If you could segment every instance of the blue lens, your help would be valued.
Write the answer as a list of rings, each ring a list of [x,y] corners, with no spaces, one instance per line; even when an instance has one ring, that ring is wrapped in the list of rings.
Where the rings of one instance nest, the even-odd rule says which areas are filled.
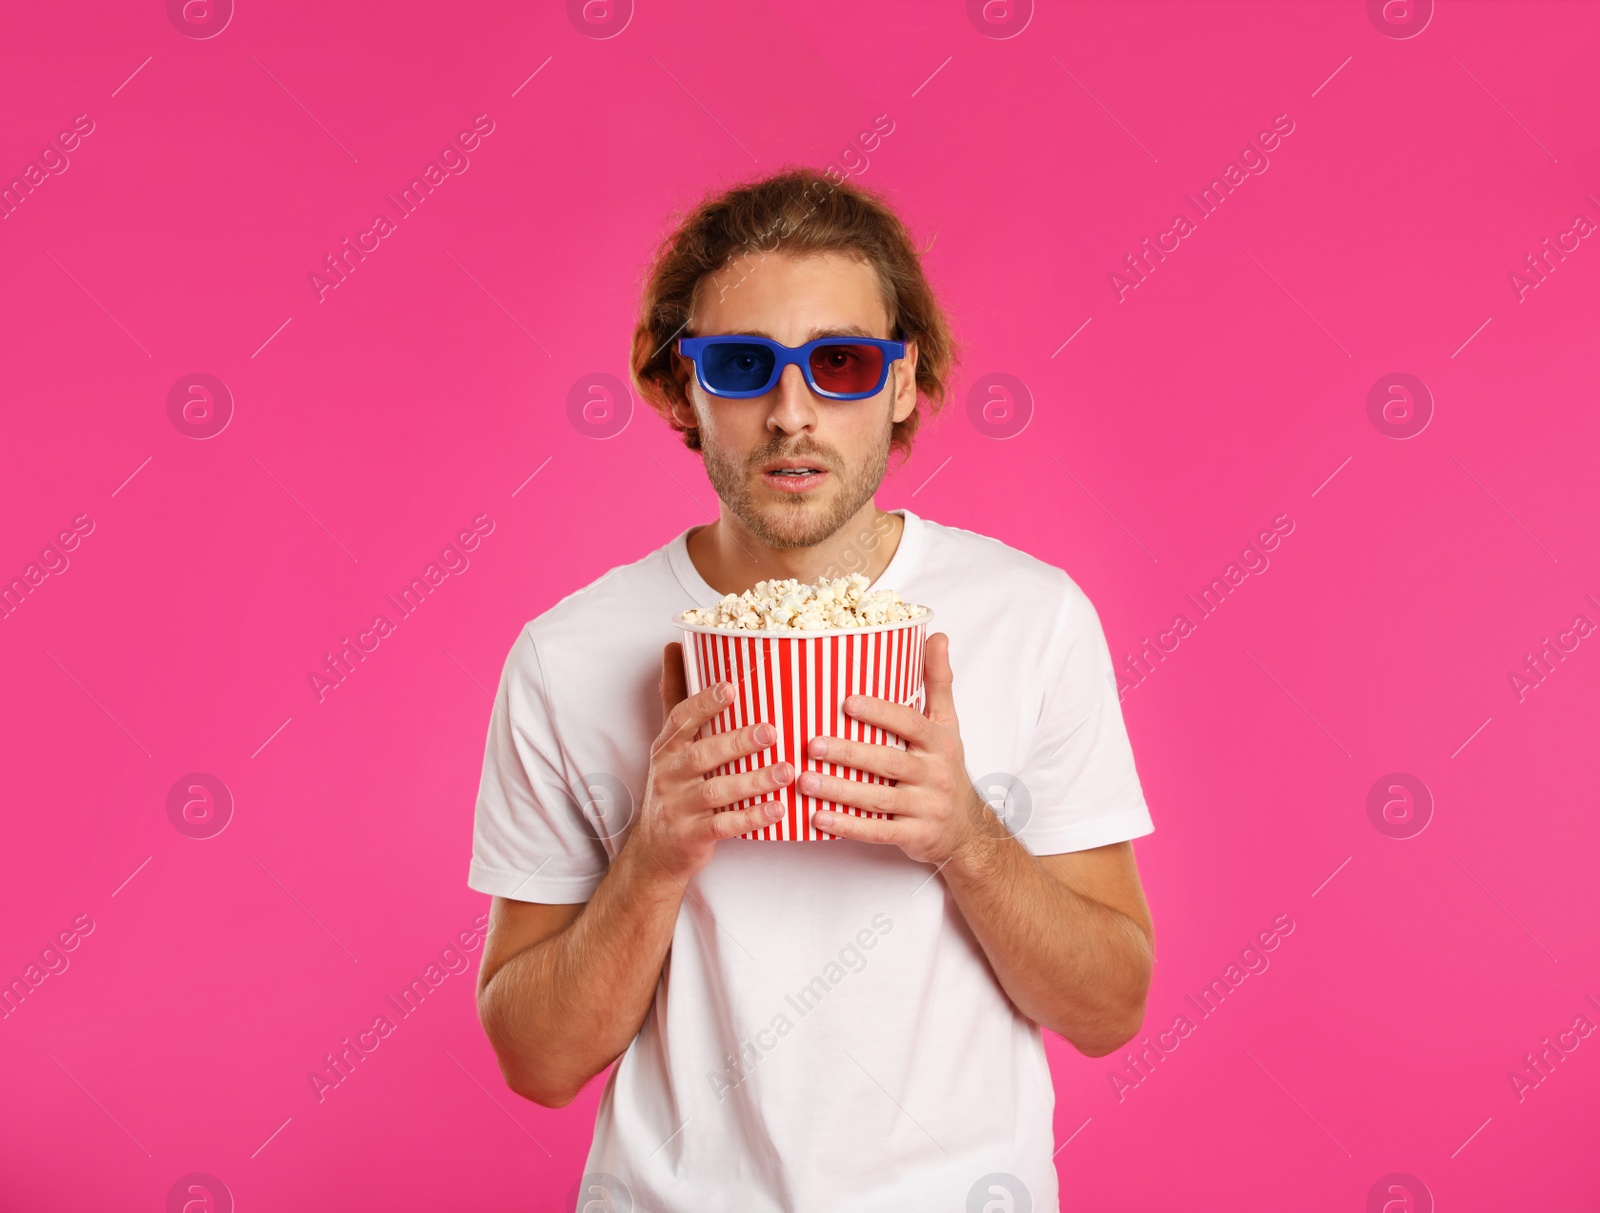
[[[700,362],[705,381],[713,391],[732,392],[751,392],[763,390],[771,377],[775,361],[773,350],[759,344],[736,342],[710,343],[702,352]]]

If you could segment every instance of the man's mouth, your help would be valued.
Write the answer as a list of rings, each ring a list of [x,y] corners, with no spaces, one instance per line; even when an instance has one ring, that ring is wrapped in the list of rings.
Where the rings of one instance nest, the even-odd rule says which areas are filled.
[[[825,468],[798,460],[793,460],[769,466],[762,471],[762,477],[771,488],[781,492],[794,493],[807,491],[821,484],[828,472]]]

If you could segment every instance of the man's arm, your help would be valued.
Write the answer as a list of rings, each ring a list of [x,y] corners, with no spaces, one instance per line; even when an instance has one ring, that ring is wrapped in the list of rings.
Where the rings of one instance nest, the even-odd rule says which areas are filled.
[[[941,873],[1012,1003],[1028,1018],[1061,1035],[1087,1056],[1098,1057],[1112,1052],[1132,1038],[1143,1021],[1154,956],[1153,930],[1130,842],[1054,855],[1034,856],[1012,836],[979,835],[969,850],[952,856]]]
[[[648,872],[624,847],[586,905],[529,904],[495,896],[478,981],[479,1016],[510,1090],[552,1109],[570,1103],[589,1080],[617,1058],[634,1038],[647,1013],[674,930],[682,889],[652,861],[645,861],[656,873]]]
[[[724,806],[775,790],[794,777],[790,763],[776,763],[751,772],[705,777],[717,767],[770,746],[777,734],[765,723],[696,740],[699,727],[725,710],[734,695],[731,684],[721,682],[687,698],[680,644],[665,647],[661,691],[665,722],[652,746],[644,796],[629,835],[586,905],[558,905],[516,902],[495,896],[478,982],[479,1015],[511,1090],[548,1107],[562,1107],[630,1045],[648,1013],[671,940],[687,881],[713,857],[717,841],[770,824],[782,809],[775,800],[740,810],[718,811]]]

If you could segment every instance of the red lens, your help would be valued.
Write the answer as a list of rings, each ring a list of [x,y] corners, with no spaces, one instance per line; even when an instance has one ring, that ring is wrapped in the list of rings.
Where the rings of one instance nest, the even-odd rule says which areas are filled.
[[[873,392],[879,384],[883,367],[883,351],[877,346],[840,342],[820,346],[813,350],[810,359],[811,376],[820,390],[845,395],[861,395]]]

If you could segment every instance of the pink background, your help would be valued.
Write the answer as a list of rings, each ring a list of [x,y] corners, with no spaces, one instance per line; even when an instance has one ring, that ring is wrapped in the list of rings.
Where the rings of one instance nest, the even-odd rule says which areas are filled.
[[[1508,1075],[1600,1000],[1593,870],[1599,633],[1520,698],[1507,676],[1581,614],[1600,624],[1595,332],[1600,239],[1584,238],[1523,299],[1508,275],[1581,215],[1600,225],[1600,9],[1588,4],[1441,4],[1421,32],[1352,0],[1313,4],[1041,4],[1021,31],[959,2],[640,4],[624,27],[590,24],[561,4],[242,3],[221,32],[141,3],[9,7],[0,39],[0,180],[10,181],[81,113],[94,130],[0,225],[4,317],[0,577],[19,578],[75,516],[94,529],[0,626],[6,811],[0,857],[0,978],[19,977],[79,914],[95,927],[0,1025],[0,1207],[23,1210],[160,1209],[185,1173],[217,1176],[242,1209],[562,1209],[583,1165],[602,1079],[557,1112],[506,1092],[472,1006],[477,953],[320,1103],[306,1077],[487,909],[464,882],[490,695],[519,626],[565,594],[712,516],[715,498],[697,463],[647,410],[606,439],[567,412],[597,373],[622,378],[640,274],[671,213],[711,187],[794,162],[838,165],[903,209],[966,346],[955,398],[878,500],[1000,538],[1065,568],[1090,594],[1119,656],[1189,613],[1195,630],[1125,694],[1124,709],[1157,832],[1136,844],[1160,946],[1146,1027],[1153,1039],[1280,914],[1296,924],[1255,974],[1119,1099],[1122,1055],[1089,1060],[1051,1036],[1064,1208],[1360,1210],[1390,1172],[1446,1210],[1578,1207],[1596,1201],[1600,1036],[1590,1036],[1520,1099]],[[307,676],[481,514],[494,525],[462,569],[320,701]],[[481,113],[494,129],[429,199],[320,302],[307,277]],[[1122,302],[1108,276],[1281,114],[1294,132]],[[1394,371],[1420,378],[1435,402],[1427,428],[1403,441],[1368,418],[1368,390]],[[220,779],[235,803],[226,830],[202,840],[175,829],[166,797],[192,771]],[[195,371],[220,378],[234,399],[227,428],[201,440],[168,418],[168,390]],[[1408,840],[1375,829],[1367,793],[1393,771],[1427,786],[1433,819]],[[1210,619],[1185,603],[1282,514],[1295,529]],[[1012,375],[1029,393],[983,411],[988,374]]]

